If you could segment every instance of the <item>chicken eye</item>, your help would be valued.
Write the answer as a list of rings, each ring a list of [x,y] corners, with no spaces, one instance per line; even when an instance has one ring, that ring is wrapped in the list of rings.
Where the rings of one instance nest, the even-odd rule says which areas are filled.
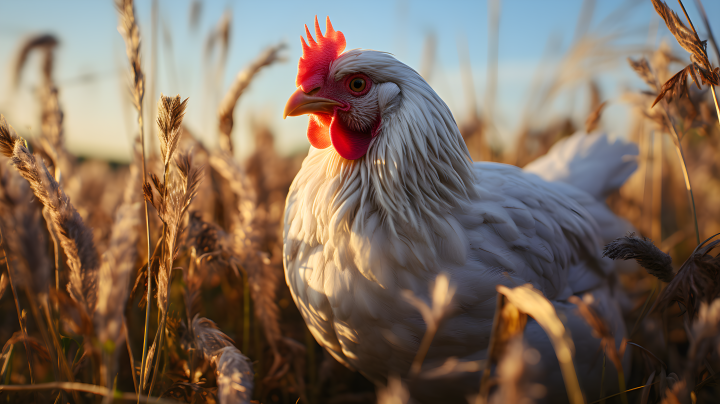
[[[362,92],[366,87],[366,81],[363,79],[359,77],[352,79],[349,84],[349,87],[351,91],[356,92]]]

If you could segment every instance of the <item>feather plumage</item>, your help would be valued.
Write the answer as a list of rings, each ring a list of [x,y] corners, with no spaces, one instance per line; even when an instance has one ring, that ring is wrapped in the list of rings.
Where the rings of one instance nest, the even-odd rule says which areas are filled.
[[[605,166],[592,166],[602,183],[597,191],[578,188],[573,157],[566,149],[554,150],[560,160],[544,165],[554,170],[573,168],[563,174],[550,175],[555,183],[513,166],[491,163],[473,163],[448,107],[418,73],[386,53],[352,49],[331,62],[327,81],[338,81],[350,74],[364,73],[375,83],[368,95],[375,98],[380,111],[380,129],[364,156],[356,160],[345,160],[331,147],[311,150],[289,191],[285,212],[284,257],[286,280],[311,333],[336,359],[381,384],[391,375],[406,375],[427,327],[417,309],[401,297],[406,289],[422,300],[429,301],[428,284],[444,271],[456,286],[454,309],[437,332],[425,360],[425,369],[441,365],[449,356],[469,361],[485,358],[495,307],[496,286],[530,283],[556,304],[556,309],[566,313],[583,371],[591,377],[601,369],[589,359],[600,346],[585,323],[572,312],[568,297],[585,292],[600,293],[605,299],[612,266],[600,257],[604,235],[597,222],[615,218],[598,198],[623,182],[632,170],[631,158],[609,160]],[[449,381],[442,379],[408,385],[412,394],[430,402],[464,401],[466,395],[477,391],[479,375],[469,374]],[[524,331],[527,342],[542,352],[552,352],[548,338],[532,320]],[[556,361],[548,356],[546,378],[562,383]],[[613,147],[599,147],[604,152],[632,155],[632,148],[619,144]],[[597,145],[575,137],[565,143],[584,145],[590,154]],[[612,313],[619,309],[610,301],[604,307]],[[618,335],[625,333],[621,323],[613,324]],[[598,134],[595,142],[601,146],[608,140]]]

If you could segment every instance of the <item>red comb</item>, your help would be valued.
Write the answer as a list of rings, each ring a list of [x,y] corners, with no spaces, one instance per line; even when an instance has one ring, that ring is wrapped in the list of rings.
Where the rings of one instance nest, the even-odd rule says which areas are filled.
[[[298,63],[298,73],[296,79],[296,86],[302,87],[304,91],[309,91],[323,82],[329,70],[330,63],[334,60],[344,51],[346,44],[345,38],[341,31],[334,31],[328,16],[326,19],[326,31],[324,37],[319,26],[318,20],[316,15],[315,20],[315,31],[317,40],[314,40],[306,24],[305,27],[308,43],[301,35],[303,54]]]

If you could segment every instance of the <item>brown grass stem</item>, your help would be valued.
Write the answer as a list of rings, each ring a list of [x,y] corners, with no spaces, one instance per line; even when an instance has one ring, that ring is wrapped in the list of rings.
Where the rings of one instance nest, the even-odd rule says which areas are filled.
[[[19,324],[24,337],[23,341],[26,351],[26,356],[28,364],[29,372],[30,376],[31,384],[35,384],[32,366],[31,353],[27,343],[28,335],[27,330],[23,323],[23,317],[21,311],[18,297],[14,282],[13,281],[11,271],[9,264],[9,259],[3,246],[2,251],[3,255],[6,265],[8,276],[9,283],[12,291],[18,318]],[[0,233],[0,239],[2,236]]]
[[[421,314],[426,325],[426,330],[410,369],[409,376],[414,377],[419,375],[425,358],[436,333],[448,313],[452,300],[456,290],[455,286],[450,284],[448,274],[442,273],[436,277],[434,284],[430,286],[431,303],[430,307],[425,301],[416,297],[411,291],[407,290],[402,292],[403,296],[407,302],[416,307]]]
[[[675,138],[674,138],[676,149],[683,173],[687,191],[689,196],[691,212],[693,217],[695,229],[696,241],[697,244],[700,244],[699,228],[698,225],[696,209],[693,191],[691,184],[686,162],[680,139],[678,135],[671,122],[672,127],[675,132]]]
[[[710,87],[714,102],[716,110],[716,113],[718,117],[718,121],[720,122],[720,107],[718,104],[718,102],[715,89],[713,85],[710,85]]]
[[[656,381],[651,384],[643,385],[633,388],[629,389],[607,396],[604,397],[598,400],[588,403],[589,404],[597,404],[601,403],[610,398],[616,397],[625,394],[629,392],[638,390],[644,388],[648,386],[652,386],[657,384],[661,382],[660,381]]]
[[[249,352],[250,342],[251,310],[250,285],[246,271],[243,275],[243,329],[242,352],[247,353]]]
[[[698,226],[696,209],[693,192],[687,167],[681,143],[681,139],[673,122],[667,107],[669,103],[665,99],[662,108],[664,115],[668,122],[668,126],[672,132],[675,147],[683,173],[690,204],[691,213],[693,217],[695,229],[696,240],[696,244],[700,244],[699,228]]]
[[[714,382],[715,379],[718,374],[719,373],[715,372],[708,377],[704,379],[700,382],[694,387],[693,391],[698,391],[707,384]]]
[[[662,217],[661,213],[662,205],[662,174],[663,152],[663,140],[662,133],[655,133],[653,130],[652,135],[653,142],[652,161],[652,190],[651,213],[652,218],[651,225],[651,237],[655,240],[662,240]]]
[[[47,208],[42,208],[42,214],[45,220],[48,232],[53,242],[54,255],[55,273],[55,291],[58,292],[60,291],[60,258],[59,243],[56,235],[52,227],[52,222]],[[59,327],[59,319],[55,317],[54,326],[57,330]],[[54,309],[55,313],[59,313],[59,306],[56,302]]]
[[[135,401],[144,403],[177,404],[178,401],[159,398],[152,398],[148,396],[117,392],[101,386],[90,384],[74,382],[51,382],[31,385],[0,385],[0,392],[18,392],[29,391],[52,390],[62,390],[72,392],[82,392],[89,393],[101,396],[111,396],[114,400],[129,401]]]
[[[123,319],[122,328],[125,340],[127,350],[131,367],[131,373],[135,391],[136,394],[139,394],[139,388],[137,379],[135,371],[136,368],[131,346],[130,341],[130,336],[127,327],[126,321],[127,320]]]
[[[151,0],[151,34],[150,39],[151,43],[150,50],[150,73],[149,88],[150,100],[155,100],[158,84],[159,77],[158,72],[159,67],[158,58],[159,49],[158,45],[159,13],[159,0]],[[155,125],[149,124],[150,138],[150,150],[156,150],[155,145],[157,129]],[[157,116],[153,108],[149,108],[149,121],[153,123]]]
[[[697,36],[698,36],[697,32],[692,22],[689,17],[685,8],[684,5],[681,0],[678,0],[679,5],[680,5],[687,20],[691,28],[695,34]]]
[[[28,183],[32,191],[37,198],[48,210],[48,215],[52,220],[52,224],[61,245],[67,257],[67,263],[70,270],[68,288],[71,298],[81,305],[86,312],[91,312],[95,309],[96,298],[98,258],[93,239],[93,233],[85,224],[63,189],[49,172],[43,161],[30,152],[25,141],[5,122],[4,117],[0,116],[0,141],[2,154],[12,159],[13,165],[17,171]]]
[[[61,343],[58,335],[58,331],[51,326],[52,322],[52,318],[48,301],[44,300],[41,305],[45,320],[47,323],[50,330],[50,336],[58,354],[58,361],[60,364],[60,368],[64,373],[68,381],[73,382],[74,378],[72,372],[63,352]],[[35,311],[37,306],[34,302],[34,298],[30,297],[31,305],[31,310]],[[44,338],[48,338],[43,327],[39,327]],[[33,313],[36,315],[40,318],[40,313]],[[49,349],[50,354],[53,355],[53,351]]]
[[[437,327],[428,327],[421,341],[421,343],[411,366],[410,373],[409,373],[412,378],[418,376],[422,368],[422,365],[432,342],[437,331]]]
[[[57,353],[58,372],[62,371],[69,382],[74,382],[73,374],[68,363],[58,336],[58,330],[52,326],[53,322],[48,300],[44,298],[41,304],[46,323],[50,332],[50,337]],[[32,294],[28,293],[27,295],[33,315],[37,320],[38,324],[40,324],[40,313],[38,313],[36,300]],[[44,327],[39,326],[43,339],[48,347],[48,351],[54,363],[55,361],[53,349],[50,349],[50,340]],[[76,402],[80,402],[79,397],[77,392],[70,392]]]
[[[192,326],[193,315],[197,313],[193,313],[193,298],[190,294],[191,282],[193,282],[193,289],[195,286],[195,275],[197,259],[197,250],[193,245],[190,249],[190,258],[187,271],[184,271],[184,284],[186,300],[186,311],[187,331],[189,336],[189,340],[193,341],[188,349],[188,365],[191,383],[195,383],[195,374],[196,348],[194,344],[195,339],[194,330]],[[198,288],[194,290],[199,290],[199,286]]]
[[[642,321],[644,319],[646,310],[651,299],[654,295],[660,284],[658,279],[655,284],[655,285],[646,299],[643,305],[641,310],[640,315],[634,324],[630,334],[628,334],[629,338],[632,338],[638,326]]]
[[[653,0],[653,4],[657,12],[665,20],[666,25],[680,45],[691,54],[692,63],[679,73],[669,80],[661,87],[654,77],[655,87],[659,94],[655,101],[653,106],[668,94],[668,84],[675,82],[685,84],[689,72],[699,88],[698,80],[695,73],[698,68],[702,76],[702,82],[707,83],[713,89],[713,83],[717,83],[717,68],[714,69],[708,58],[704,43],[700,40],[696,30],[689,17],[681,0],[678,1],[693,32],[694,37],[690,38],[686,28],[675,13],[661,0]],[[696,238],[697,243],[700,243],[699,231],[697,223],[697,216],[694,197],[681,144],[681,139],[675,128],[668,111],[668,100],[666,97],[663,109],[668,125],[675,136],[675,143],[685,179],[695,226]],[[720,108],[713,90],[715,103],[719,123],[720,121]]]
[[[623,404],[628,404],[628,401],[626,393],[626,388],[624,372],[622,367],[621,367],[617,369],[618,373],[618,384],[620,392],[620,397]]]
[[[32,353],[29,349],[28,342],[29,335],[27,331],[27,327],[25,317],[20,308],[18,295],[12,277],[12,272],[9,263],[9,258],[3,246],[2,250],[6,265],[8,275],[8,279],[13,295],[18,316],[19,323],[24,336],[23,341],[26,350],[26,354],[30,375],[31,384],[35,383],[34,378],[34,374],[32,366]],[[42,320],[38,313],[35,299],[31,287],[25,284],[24,287],[31,311],[41,333],[46,347],[51,360],[53,373],[57,379],[59,375],[58,368],[59,364],[55,359],[46,331],[42,325]],[[5,243],[4,235],[0,231],[0,239]],[[48,322],[48,326],[52,328],[52,322]]]
[[[52,346],[46,330],[42,325],[42,318],[38,310],[37,300],[29,288],[25,288],[25,292],[28,299],[30,309],[37,325],[50,356],[56,378],[59,378],[59,371],[60,361],[56,361],[55,353],[52,349]],[[47,323],[49,328],[52,328],[52,320],[48,319]],[[58,356],[62,355],[62,350],[58,351]]]
[[[144,202],[145,223],[147,238],[147,258],[148,256],[147,271],[146,315],[143,342],[143,349],[141,371],[141,392],[144,388],[144,372],[148,346],[149,326],[151,310],[152,290],[152,265],[150,265],[150,258],[152,254],[149,219],[149,203],[146,199]],[[140,134],[142,146],[142,174],[143,182],[147,181],[145,157],[144,135],[142,119],[142,112],[138,111],[138,125],[140,129]]]
[[[158,271],[158,285],[157,302],[161,319],[153,345],[155,349],[155,361],[153,375],[148,393],[150,396],[158,373],[158,368],[164,346],[164,339],[168,313],[169,287],[172,275],[173,263],[177,255],[177,245],[179,235],[182,231],[182,219],[191,201],[195,195],[199,178],[194,176],[198,173],[191,167],[191,159],[189,155],[180,157],[176,162],[178,173],[182,180],[178,183],[170,183],[170,172],[174,154],[177,149],[182,131],[181,126],[188,100],[182,100],[180,96],[168,97],[161,94],[158,104],[158,123],[161,154],[164,166],[163,181],[161,185],[155,176],[153,181],[157,190],[161,193],[161,198],[155,206],[163,223],[162,236],[161,260]],[[170,200],[168,191],[179,192],[182,198]],[[152,199],[152,191],[150,190],[145,199]],[[143,366],[144,372],[149,366],[147,360]],[[148,378],[144,375],[143,382]]]
[[[144,77],[141,66],[140,51],[140,40],[139,29],[135,20],[135,13],[133,0],[117,0],[117,7],[120,14],[120,24],[118,28],[126,44],[126,52],[130,63],[133,84],[132,88],[133,100],[137,113],[137,119],[142,151],[142,175],[143,183],[147,182],[146,158],[143,119]],[[152,252],[149,218],[149,204],[147,200],[144,201],[145,224],[147,240],[148,273],[147,280],[147,302],[143,341],[143,349],[140,382],[146,380],[143,376],[148,347],[148,340],[152,293],[152,268],[149,264]],[[141,383],[141,392],[145,384]]]
[[[572,358],[573,354],[573,343],[569,333],[559,318],[555,309],[548,299],[539,291],[529,284],[525,284],[511,289],[503,285],[496,286],[497,291],[504,295],[513,306],[535,319],[548,336],[556,354],[560,367],[570,404],[579,404],[584,403],[584,399]]]
[[[712,93],[715,106],[716,110],[716,115],[720,124],[720,105],[718,105],[717,97],[715,92],[714,85],[710,84],[711,93]],[[696,30],[681,0],[678,1],[689,24],[695,35],[699,40],[699,36]],[[710,30],[709,25],[706,20],[706,27]],[[703,8],[702,14],[704,14],[704,10]],[[713,43],[715,43],[714,40],[713,38]],[[699,239],[698,242],[699,244]]]
[[[701,0],[695,0],[695,3],[699,11],[704,24],[708,34],[709,38],[714,50],[720,64],[720,50],[719,50],[705,11],[704,7]],[[710,84],[711,91],[713,98],[719,122],[720,122],[720,106],[719,106],[714,86]]]
[[[168,311],[167,309],[162,313],[162,317],[160,325],[158,329],[159,339],[158,344],[157,342],[154,358],[155,356],[155,361],[153,369],[153,373],[150,385],[148,391],[148,396],[152,396],[152,392],[155,382],[157,378],[158,370],[159,365],[164,346],[164,337]]]
[[[247,68],[239,72],[235,79],[220,103],[218,109],[218,120],[220,137],[219,141],[221,149],[232,153],[233,149],[231,134],[234,123],[233,118],[233,112],[240,97],[248,87],[257,73],[264,68],[284,59],[280,56],[280,52],[287,46],[283,43],[266,48]]]
[[[479,400],[484,403],[488,401],[490,386],[490,375],[492,367],[492,362],[489,360],[490,354],[493,350],[497,340],[497,333],[498,335],[502,308],[504,296],[498,292],[496,302],[496,308],[493,320],[489,343],[487,352],[488,354],[487,358],[481,378]]]

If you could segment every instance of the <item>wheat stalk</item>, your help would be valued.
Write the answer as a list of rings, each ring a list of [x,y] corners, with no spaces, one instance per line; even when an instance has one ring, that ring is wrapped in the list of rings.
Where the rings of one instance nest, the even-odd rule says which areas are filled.
[[[279,311],[275,299],[278,280],[277,274],[266,256],[259,251],[258,240],[258,229],[256,197],[246,178],[244,171],[228,152],[219,152],[211,156],[210,165],[225,180],[220,194],[224,193],[223,203],[226,212],[230,212],[229,225],[231,230],[233,244],[232,249],[242,262],[242,266],[247,273],[248,288],[254,304],[255,318],[261,322],[266,337],[274,354],[274,361],[268,373],[272,376],[282,363],[277,344],[282,340],[279,323]]]
[[[9,247],[9,256],[13,261],[17,262],[22,270],[16,273],[15,281],[35,294],[47,296],[50,277],[48,254],[44,248],[47,240],[44,233],[39,209],[32,204],[33,194],[27,182],[16,172],[2,168],[0,175],[0,222],[6,237],[2,240]]]
[[[8,273],[7,279],[3,273],[3,281],[11,284],[18,314],[20,309],[15,288],[15,284],[23,288],[26,293],[31,305],[35,304],[33,296],[38,296],[43,302],[47,302],[50,273],[48,257],[45,248],[46,238],[41,226],[40,211],[32,202],[33,194],[28,183],[16,171],[4,170],[0,176],[0,210],[2,214],[0,221],[3,234],[3,243],[8,247],[9,253],[3,247]],[[58,379],[58,361],[52,360],[52,368],[54,375]],[[40,326],[42,321],[34,305],[32,311],[35,319]],[[51,346],[44,328],[39,326],[47,347]],[[11,274],[10,260],[15,263],[16,273]],[[19,318],[23,332],[27,332],[22,323],[22,317]],[[0,121],[0,125],[7,126],[4,122]],[[52,223],[48,219],[48,227]],[[31,380],[33,380],[33,375],[31,370]],[[0,130],[10,130],[9,125],[8,128]]]
[[[96,280],[98,265],[98,258],[92,236],[92,231],[85,226],[82,219],[52,175],[51,176],[42,161],[38,162],[35,156],[30,153],[24,142],[6,122],[4,117],[0,116],[0,153],[11,158],[16,169],[29,183],[34,194],[47,209],[55,230],[60,240],[61,245],[67,256],[67,263],[70,269],[70,281],[68,285],[68,290],[73,299],[81,303],[89,313],[94,311],[96,300]]]
[[[67,263],[70,271],[67,289],[73,299],[85,313],[92,313],[95,309],[97,294],[97,283],[98,257],[94,245],[92,232],[84,224],[82,219],[68,198],[42,161],[38,161],[34,155],[28,150],[25,142],[5,120],[4,116],[0,115],[0,153],[11,158],[15,168],[28,183],[34,194],[47,210],[53,228],[67,257]],[[47,299],[39,294],[45,313],[45,318],[52,335],[61,365],[69,381],[73,378],[65,359],[60,353],[63,352],[49,312]],[[41,319],[34,294],[28,294],[31,309],[35,318]],[[45,340],[49,340],[43,327],[39,327]]]
[[[158,306],[162,312],[166,313],[167,301],[167,290],[172,264],[177,255],[178,238],[182,229],[182,222],[183,216],[195,195],[200,179],[199,170],[192,166],[190,156],[185,154],[177,160],[178,173],[181,178],[177,181],[170,182],[170,173],[171,163],[179,141],[182,121],[187,103],[187,99],[182,102],[180,96],[168,97],[161,95],[158,105],[158,126],[160,130],[158,134],[164,168],[164,174],[162,183],[153,175],[153,183],[160,196],[156,203],[151,194],[149,196],[163,223],[162,246],[160,265],[158,276]]]
[[[697,214],[693,191],[681,142],[681,138],[677,130],[668,110],[668,99],[661,98],[665,93],[659,84],[657,77],[652,71],[646,59],[644,58],[638,61],[628,60],[631,66],[636,72],[650,87],[655,89],[659,94],[654,104],[663,101],[661,110],[665,121],[664,127],[673,135],[673,140],[683,174],[690,205],[691,213],[693,217],[695,229],[696,243],[700,244],[700,233],[697,218]],[[676,74],[669,82],[679,76]]]
[[[94,318],[96,335],[102,346],[105,360],[102,369],[102,377],[108,388],[112,387],[112,376],[115,371],[118,353],[116,345],[120,340],[123,329],[125,304],[128,296],[129,279],[136,262],[137,254],[136,246],[140,238],[138,230],[140,226],[140,202],[137,191],[140,184],[140,170],[137,163],[141,153],[136,150],[135,163],[130,165],[130,177],[126,186],[123,203],[117,210],[110,238],[109,247],[103,258],[103,262],[99,272],[98,303]]]
[[[269,66],[278,61],[285,60],[278,54],[287,46],[283,43],[270,47],[265,50],[246,68],[238,73],[238,74],[223,98],[218,109],[218,114],[220,137],[220,145],[221,149],[232,153],[233,149],[231,137],[231,134],[234,123],[233,118],[233,111],[240,97],[247,88],[256,74],[265,67]]]
[[[138,129],[140,133],[140,139],[142,151],[142,179],[144,184],[147,178],[146,169],[146,161],[143,119],[144,77],[141,66],[140,53],[140,39],[139,30],[135,20],[134,4],[133,0],[116,0],[116,7],[120,15],[120,23],[117,29],[123,37],[126,47],[126,52],[131,68],[133,102],[137,113]],[[146,301],[147,301],[143,343],[141,372],[144,372],[148,348],[148,340],[152,290],[152,277],[150,261],[151,257],[151,245],[149,221],[149,211],[148,202],[145,200],[145,224],[147,240],[147,257],[148,261],[147,268],[148,276]],[[141,373],[140,381],[146,380]],[[144,389],[144,381],[142,383],[140,392]]]
[[[3,247],[3,257],[5,261],[8,275],[8,279],[12,292],[15,303],[16,310],[20,328],[23,335],[23,341],[25,345],[27,359],[31,383],[34,384],[34,375],[32,365],[31,351],[30,350],[27,342],[28,336],[27,329],[23,322],[23,316],[22,316],[17,292],[14,285],[12,280],[11,269],[9,265],[9,259]]]
[[[178,256],[179,237],[183,230],[183,218],[195,196],[202,176],[200,168],[193,166],[190,154],[180,155],[176,161],[178,178],[170,182],[170,168],[181,134],[182,122],[187,104],[187,99],[182,101],[180,96],[172,97],[161,95],[158,105],[158,132],[164,169],[163,182],[155,174],[151,178],[159,197],[155,199],[151,186],[147,182],[144,186],[146,200],[152,203],[163,223],[158,281],[157,302],[161,316],[160,325],[147,359],[143,366],[143,385],[148,377],[148,370],[155,352],[163,347],[168,307],[168,290],[174,261]],[[153,377],[150,386],[149,394],[151,394],[158,373],[159,357],[155,361]]]

